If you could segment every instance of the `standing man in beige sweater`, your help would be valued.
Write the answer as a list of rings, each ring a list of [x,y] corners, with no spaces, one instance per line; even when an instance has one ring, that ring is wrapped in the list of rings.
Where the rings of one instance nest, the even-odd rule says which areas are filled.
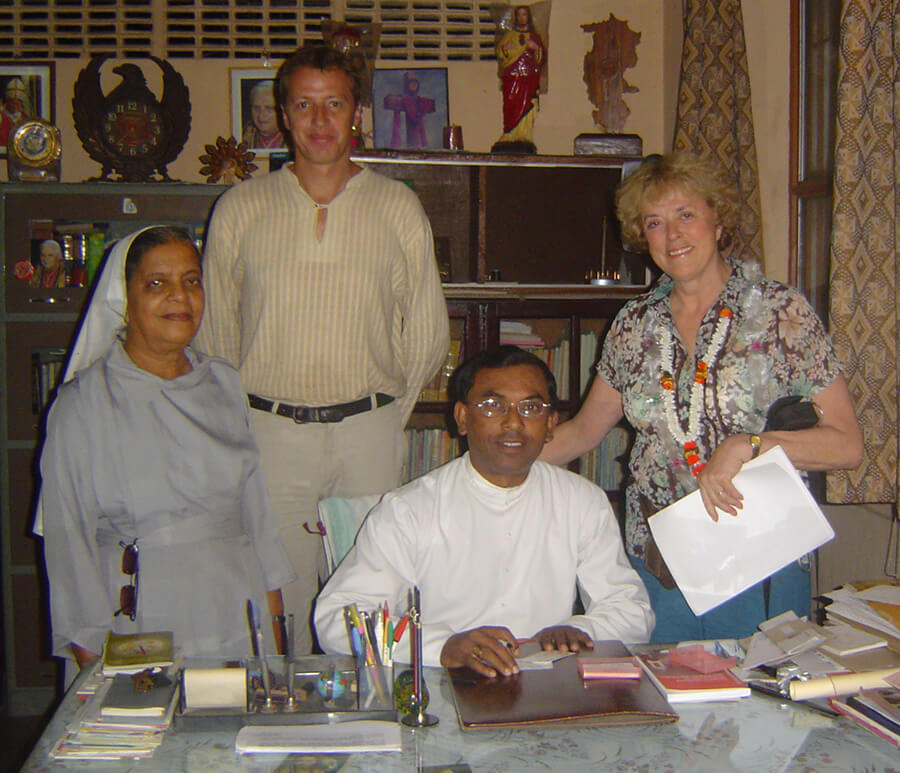
[[[435,259],[431,228],[419,201],[407,186],[355,165],[350,159],[352,127],[360,118],[359,80],[344,55],[324,45],[302,47],[281,65],[276,80],[276,97],[294,149],[294,162],[273,173],[249,180],[224,194],[215,206],[203,259],[208,308],[196,342],[199,349],[223,357],[237,366],[250,399],[252,428],[261,449],[263,469],[281,537],[299,579],[282,589],[286,611],[296,615],[298,654],[310,650],[311,636],[307,623],[323,565],[321,540],[313,527],[319,498],[380,493],[399,485],[405,447],[403,429],[421,389],[441,365],[449,345],[448,320]]]

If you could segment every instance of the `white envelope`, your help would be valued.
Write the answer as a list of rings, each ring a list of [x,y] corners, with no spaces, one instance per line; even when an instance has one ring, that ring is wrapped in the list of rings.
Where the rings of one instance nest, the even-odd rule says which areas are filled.
[[[743,496],[743,507],[736,517],[720,512],[718,521],[713,523],[703,506],[699,491],[695,491],[652,516],[649,525],[657,545],[678,586],[695,615],[700,615],[721,604],[833,538],[834,532],[800,476],[780,446],[776,446],[746,464],[734,478],[734,483]]]

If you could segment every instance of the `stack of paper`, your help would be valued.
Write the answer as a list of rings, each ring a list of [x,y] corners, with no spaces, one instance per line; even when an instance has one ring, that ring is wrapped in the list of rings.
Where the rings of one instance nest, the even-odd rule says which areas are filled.
[[[888,637],[889,646],[900,651],[900,590],[900,586],[884,585],[873,586],[858,592],[848,585],[826,594],[833,601],[826,609],[828,615],[875,634]]]
[[[400,752],[402,748],[400,726],[396,721],[354,720],[332,724],[269,726],[245,726],[238,732],[235,742],[235,750],[240,754],[261,753],[348,753],[371,752]]]
[[[173,687],[168,693],[168,702],[161,714],[156,712],[124,716],[104,714],[104,705],[113,685],[114,679],[107,679],[102,686],[79,707],[72,722],[65,730],[50,752],[51,758],[71,760],[80,759],[118,759],[150,757],[162,742],[165,732],[170,727],[178,697],[178,690],[172,674]]]

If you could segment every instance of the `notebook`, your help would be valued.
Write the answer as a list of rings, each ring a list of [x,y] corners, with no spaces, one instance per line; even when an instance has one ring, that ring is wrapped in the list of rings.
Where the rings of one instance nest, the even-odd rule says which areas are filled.
[[[584,681],[579,674],[577,657],[565,657],[554,662],[552,669],[528,670],[511,677],[484,677],[466,668],[448,669],[449,681],[460,725],[465,730],[470,730],[538,724],[602,726],[676,722],[678,716],[663,696],[648,678]],[[622,643],[617,641],[595,642],[592,655],[602,657],[627,657],[631,655]]]

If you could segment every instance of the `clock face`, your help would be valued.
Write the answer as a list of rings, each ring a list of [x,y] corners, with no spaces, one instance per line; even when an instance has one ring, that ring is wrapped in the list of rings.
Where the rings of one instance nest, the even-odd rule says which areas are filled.
[[[162,122],[158,107],[141,102],[128,100],[111,106],[104,115],[101,130],[105,142],[123,156],[141,157],[150,154],[160,145],[162,138]]]

